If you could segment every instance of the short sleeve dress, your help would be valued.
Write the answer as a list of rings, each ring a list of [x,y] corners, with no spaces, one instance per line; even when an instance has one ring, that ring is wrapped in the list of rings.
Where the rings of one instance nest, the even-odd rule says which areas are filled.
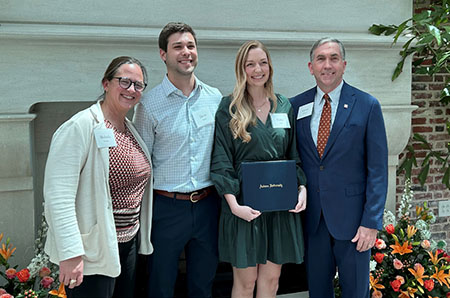
[[[215,136],[211,167],[211,178],[222,198],[224,194],[234,194],[239,204],[242,204],[241,189],[241,163],[245,161],[297,160],[297,177],[299,185],[306,185],[306,176],[301,168],[301,164],[296,147],[295,130],[295,120],[290,102],[286,97],[277,94],[277,107],[275,113],[287,113],[291,128],[272,128],[270,115],[265,124],[258,119],[255,126],[250,125],[247,129],[251,135],[251,142],[245,143],[240,139],[233,139],[229,125],[231,118],[229,108],[231,101],[231,97],[223,97],[216,114]],[[301,219],[301,215],[286,211],[264,212],[253,221],[248,222],[232,214],[227,202],[223,197],[219,226],[219,257],[221,261],[228,262],[239,269],[264,264],[268,261],[278,264],[303,262],[304,249]]]

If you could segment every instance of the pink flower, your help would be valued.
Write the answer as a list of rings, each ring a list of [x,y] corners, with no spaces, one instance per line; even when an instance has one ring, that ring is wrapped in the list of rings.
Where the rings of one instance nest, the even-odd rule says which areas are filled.
[[[10,268],[6,270],[5,273],[7,278],[9,279],[13,279],[16,275],[16,270],[14,268]]]
[[[54,279],[52,277],[48,276],[44,276],[41,281],[42,282],[40,282],[43,287],[43,288],[48,289],[52,286],[51,285],[54,281]]]
[[[382,298],[382,296],[383,296],[381,292],[375,289],[374,292],[373,292],[371,297],[374,298]]]
[[[1,288],[0,289],[0,295],[5,294],[7,293],[5,289]]]
[[[0,295],[0,298],[13,298],[15,297],[7,293],[4,294]]]
[[[42,278],[43,277],[48,276],[50,275],[51,271],[48,267],[42,267],[39,272],[39,276]]]
[[[395,227],[391,224],[387,225],[385,228],[387,233],[389,234],[393,234],[395,231]]]
[[[29,269],[23,269],[16,273],[16,275],[17,277],[21,283],[24,283],[28,281],[30,277]]]
[[[399,270],[403,268],[403,264],[400,260],[396,259],[393,260],[393,265],[395,269]]]
[[[375,246],[378,249],[382,249],[386,248],[386,244],[384,240],[380,239],[376,239]]]
[[[423,271],[424,269],[424,267],[419,263],[415,263],[414,268],[415,271],[419,271],[419,269]]]
[[[395,279],[400,281],[402,285],[405,283],[405,280],[402,276],[398,275],[395,277],[397,278]]]
[[[429,240],[423,240],[421,243],[422,248],[426,249],[430,248],[430,246],[431,244]]]

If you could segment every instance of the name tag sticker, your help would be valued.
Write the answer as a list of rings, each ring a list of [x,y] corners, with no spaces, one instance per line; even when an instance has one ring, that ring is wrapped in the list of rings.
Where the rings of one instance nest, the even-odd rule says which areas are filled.
[[[195,123],[198,128],[202,127],[206,125],[214,123],[214,116],[209,109],[199,109],[201,110],[192,111],[193,116],[194,120]]]
[[[275,128],[290,128],[290,124],[289,122],[288,115],[285,113],[271,113],[270,115],[272,123],[272,127]]]
[[[312,115],[314,101],[310,103],[306,104],[300,107],[299,107],[297,116],[297,120],[307,117],[311,115]]]
[[[108,129],[102,128],[104,129],[96,129],[94,130],[94,134],[96,141],[98,149],[99,148],[113,147],[117,146],[116,139],[115,141],[114,133],[112,129]]]

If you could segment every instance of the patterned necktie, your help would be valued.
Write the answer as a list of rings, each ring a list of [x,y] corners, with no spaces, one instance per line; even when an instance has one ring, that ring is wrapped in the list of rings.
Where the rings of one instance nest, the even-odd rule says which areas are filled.
[[[331,111],[330,98],[328,94],[324,94],[323,98],[324,98],[325,102],[323,107],[319,125],[317,140],[317,148],[319,155],[321,159],[323,154],[327,143],[330,132],[331,120]]]

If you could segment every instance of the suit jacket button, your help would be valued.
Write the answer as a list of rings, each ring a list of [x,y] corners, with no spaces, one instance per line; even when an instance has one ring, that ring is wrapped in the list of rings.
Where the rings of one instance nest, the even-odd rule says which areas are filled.
[[[321,171],[324,170],[324,166],[320,166],[319,168]]]

